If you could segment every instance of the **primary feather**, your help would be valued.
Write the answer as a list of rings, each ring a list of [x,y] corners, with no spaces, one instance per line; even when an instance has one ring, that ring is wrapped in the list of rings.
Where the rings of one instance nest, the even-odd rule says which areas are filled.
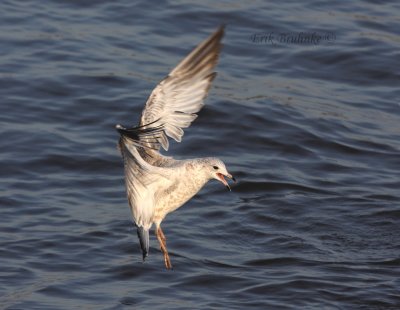
[[[142,127],[150,123],[154,126],[164,125],[164,132],[157,138],[164,150],[168,150],[169,146],[168,140],[166,136],[172,137],[175,141],[180,142],[184,133],[183,128],[189,127],[193,120],[197,117],[196,113],[200,111],[204,104],[203,101],[207,94],[212,82],[216,75],[214,68],[217,63],[221,47],[221,39],[223,35],[223,27],[220,28],[198,46],[171,71],[167,77],[162,80],[152,92],[147,101],[141,117],[140,124]]]

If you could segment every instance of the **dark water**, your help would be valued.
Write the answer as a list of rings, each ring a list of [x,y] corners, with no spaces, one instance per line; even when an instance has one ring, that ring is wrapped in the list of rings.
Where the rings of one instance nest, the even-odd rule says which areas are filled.
[[[209,1],[198,4],[189,1],[161,2],[154,6],[145,1],[5,1],[0,1],[0,107],[1,212],[0,221],[0,306],[5,309],[245,309],[400,309],[400,303],[400,18],[400,5],[395,1],[390,2],[298,1],[274,4],[261,1],[219,3]],[[171,154],[181,158],[217,155],[240,181],[231,194],[218,182],[210,182],[189,204],[167,217],[163,224],[175,270],[165,271],[156,239],[152,235],[149,260],[143,265],[125,196],[122,164],[116,146],[118,136],[114,129],[115,123],[132,124],[137,122],[146,97],[157,82],[191,49],[222,23],[228,24],[218,75],[204,109],[195,123],[186,133],[184,143],[171,145]],[[315,33],[320,37],[318,42],[302,42],[298,36]]]

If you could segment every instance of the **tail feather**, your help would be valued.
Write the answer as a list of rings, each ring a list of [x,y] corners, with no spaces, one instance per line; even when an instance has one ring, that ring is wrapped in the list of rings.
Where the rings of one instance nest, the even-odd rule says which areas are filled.
[[[144,259],[148,256],[149,250],[149,230],[142,227],[137,227],[137,234],[139,239],[142,252],[143,260],[144,261],[146,260]]]

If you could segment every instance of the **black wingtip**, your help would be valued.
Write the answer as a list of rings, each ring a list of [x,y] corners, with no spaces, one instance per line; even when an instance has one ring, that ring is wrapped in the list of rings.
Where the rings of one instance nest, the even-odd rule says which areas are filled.
[[[142,255],[143,261],[144,262],[149,252],[149,230],[146,229],[142,227],[137,227],[137,234],[139,239],[140,245],[142,251]]]
[[[146,124],[133,127],[126,128],[119,124],[116,125],[115,128],[121,135],[132,136],[134,136],[131,138],[139,138],[139,135],[150,135],[156,133],[162,132],[164,129],[164,125],[162,124],[157,125],[156,122],[159,122],[160,119],[157,119],[154,121]],[[151,125],[156,125],[154,126]]]
[[[158,125],[154,124],[160,120],[158,118],[157,120],[147,124],[134,127],[126,128],[119,124],[116,125],[115,128],[123,138],[124,137],[128,138],[133,141],[136,146],[141,147],[157,150],[158,149],[160,136],[164,131],[164,124]],[[150,125],[155,125],[153,127]]]
[[[115,129],[122,135],[126,130],[126,128],[119,124],[117,124],[116,126],[115,124]]]

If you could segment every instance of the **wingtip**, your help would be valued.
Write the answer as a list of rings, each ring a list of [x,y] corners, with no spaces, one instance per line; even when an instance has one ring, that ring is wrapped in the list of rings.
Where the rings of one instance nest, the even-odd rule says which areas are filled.
[[[222,23],[222,25],[221,23],[217,30],[217,32],[221,32],[224,33],[225,31],[225,29],[227,25],[226,23]]]
[[[221,24],[214,32],[211,36],[211,37],[216,38],[217,38],[218,41],[221,41],[225,33],[226,24]]]
[[[140,242],[140,246],[142,251],[142,255],[143,261],[144,262],[146,257],[148,256],[149,250],[149,230],[144,228],[145,227],[137,227],[137,234]]]
[[[116,125],[115,126],[115,130],[119,132],[121,135],[122,133],[126,128],[119,124],[118,124]]]
[[[118,133],[122,135],[123,133],[126,129],[126,128],[119,124],[118,124],[114,126],[116,127],[115,128]]]

